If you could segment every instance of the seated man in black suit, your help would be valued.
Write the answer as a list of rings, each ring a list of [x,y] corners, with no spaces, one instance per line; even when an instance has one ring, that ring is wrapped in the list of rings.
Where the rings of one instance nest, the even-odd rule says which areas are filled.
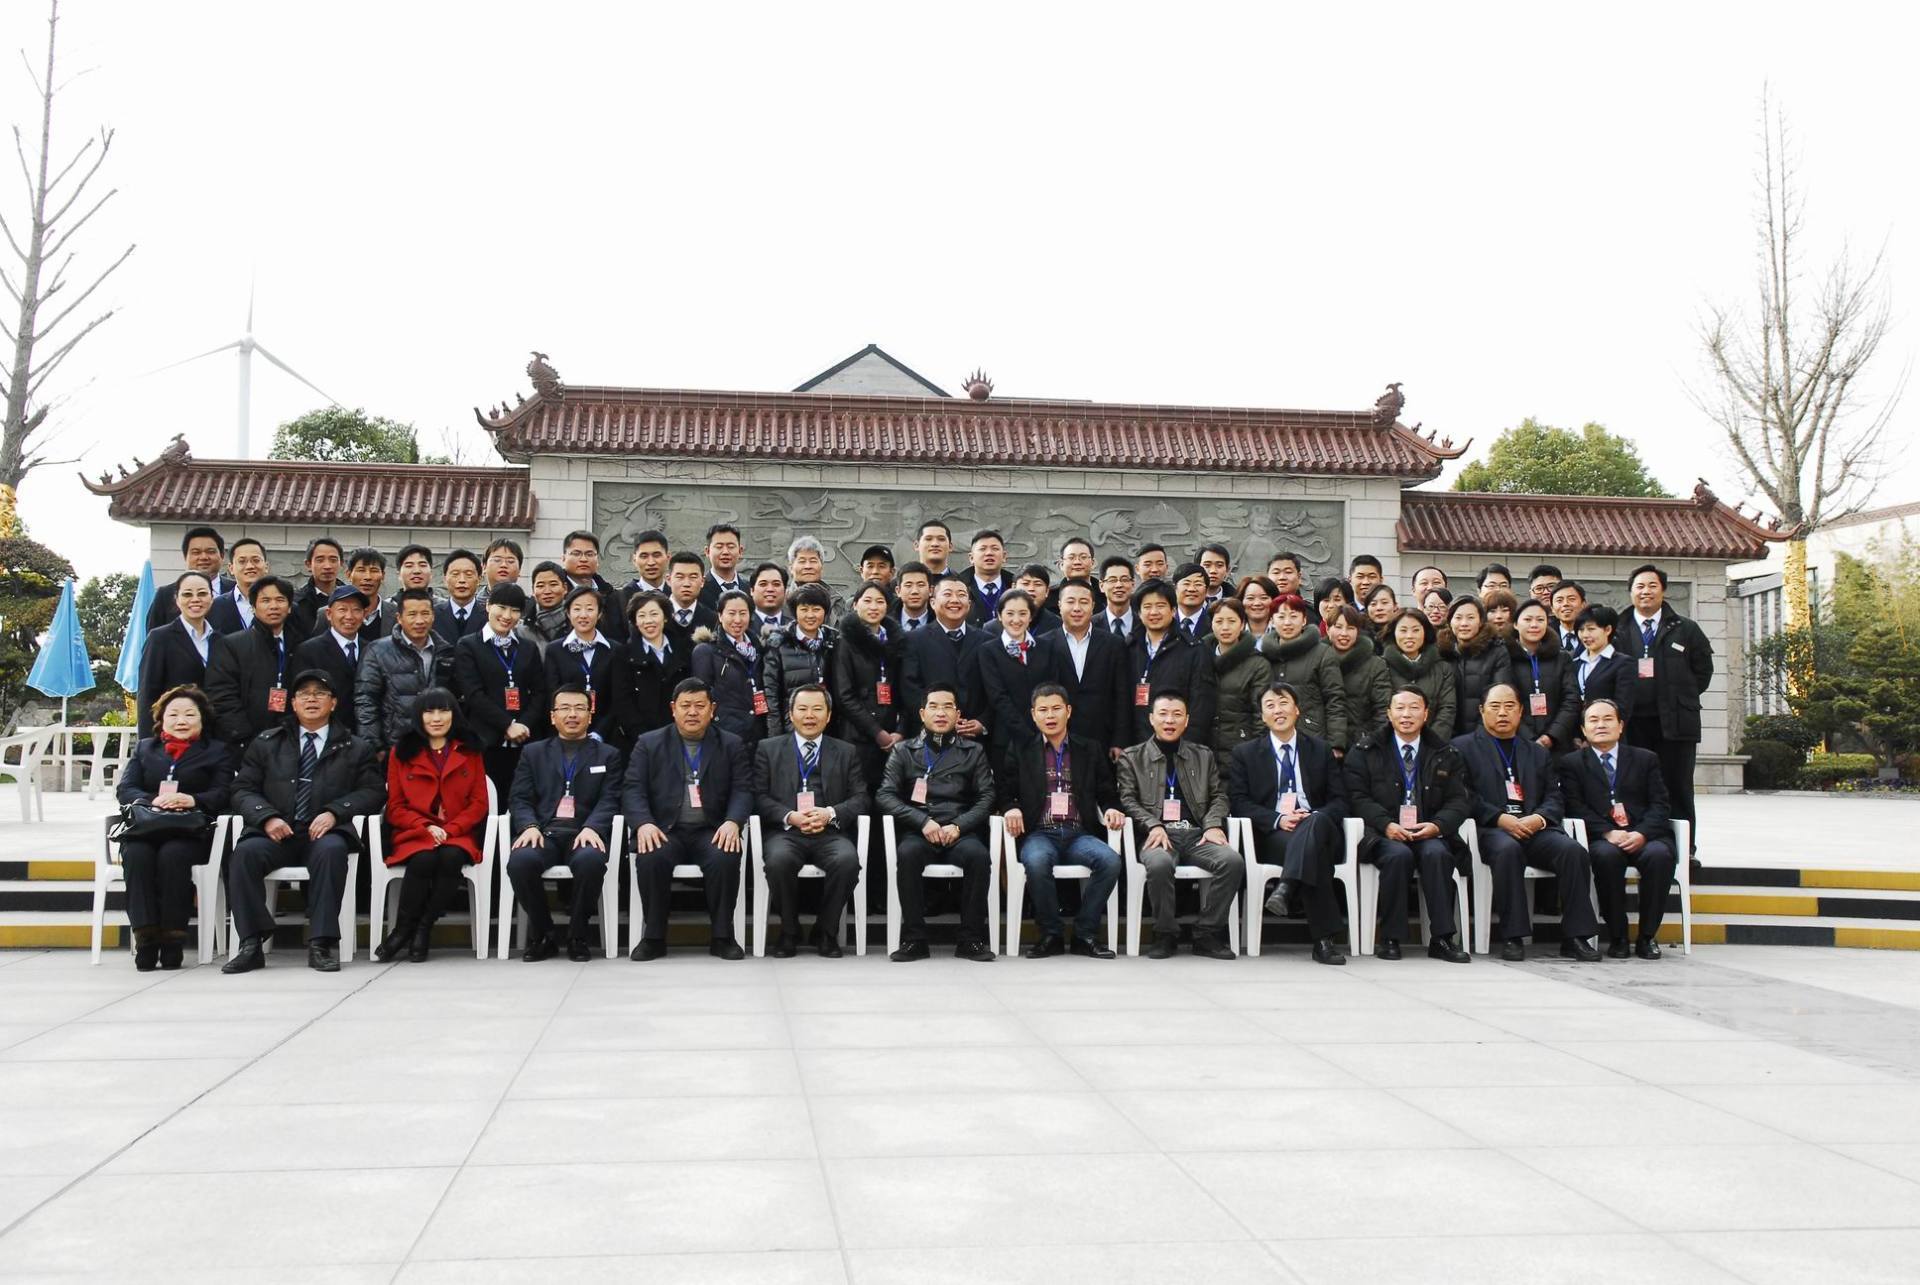
[[[1589,940],[1597,927],[1589,892],[1591,873],[1587,853],[1561,829],[1564,811],[1558,771],[1546,749],[1520,734],[1523,707],[1516,686],[1497,682],[1482,696],[1480,727],[1452,741],[1467,764],[1470,808],[1477,825],[1480,853],[1489,867],[1493,886],[1493,911],[1503,943],[1502,959],[1523,962],[1532,925],[1524,872],[1529,867],[1552,871],[1558,881],[1562,907],[1562,957],[1598,963],[1600,956]]]
[[[673,867],[681,863],[700,866],[712,933],[709,954],[728,961],[745,958],[733,935],[732,920],[739,889],[743,829],[753,807],[752,770],[743,740],[713,724],[714,704],[709,684],[698,678],[685,678],[674,687],[671,724],[637,738],[626,770],[622,809],[632,834],[644,920],[643,933],[630,958],[639,963],[665,955]]]
[[[778,914],[782,927],[771,952],[778,958],[790,958],[797,952],[799,879],[802,866],[812,864],[826,875],[812,943],[821,956],[840,957],[839,918],[848,904],[860,871],[854,829],[871,804],[858,753],[850,743],[825,735],[833,708],[827,688],[817,683],[796,687],[788,696],[789,734],[759,742],[754,754],[754,797],[763,828],[762,862],[768,884],[770,906],[759,908],[761,914]]]
[[[1588,746],[1561,759],[1561,773],[1570,812],[1585,822],[1595,884],[1610,943],[1607,956],[1622,959],[1628,956],[1625,880],[1629,864],[1639,870],[1639,930],[1631,952],[1644,960],[1661,957],[1656,938],[1677,866],[1668,797],[1658,757],[1653,751],[1621,743],[1625,722],[1617,704],[1600,698],[1586,705],[1582,731]]]
[[[1098,937],[1106,903],[1120,876],[1121,856],[1106,841],[1106,831],[1126,824],[1106,745],[1069,732],[1074,713],[1065,686],[1046,681],[1032,690],[1029,718],[1041,736],[1018,741],[1004,759],[997,794],[1008,805],[1004,819],[1008,840],[1022,839],[1017,858],[1026,872],[1040,938],[1024,952],[1026,958],[1040,958],[1067,953],[1054,868],[1057,864],[1082,865],[1091,870],[1083,888],[1071,948],[1073,954],[1106,960],[1115,955]],[[1010,907],[1017,919],[1020,907]]]
[[[337,947],[343,929],[340,914],[350,854],[361,846],[350,822],[379,813],[387,799],[384,759],[373,746],[332,721],[338,703],[329,678],[322,670],[307,670],[292,678],[291,722],[263,731],[249,743],[233,783],[231,802],[246,827],[226,869],[227,892],[240,942],[222,973],[241,973],[265,967],[264,939],[275,927],[263,880],[268,871],[285,866],[305,866],[312,875],[305,888],[309,922],[308,964],[319,972],[339,971]]]
[[[565,685],[552,691],[548,713],[556,736],[533,743],[520,755],[509,795],[510,825],[515,836],[505,869],[519,905],[529,917],[522,959],[534,963],[557,955],[558,946],[542,876],[548,868],[565,863],[572,874],[568,956],[577,963],[591,959],[590,928],[610,858],[609,842],[612,823],[618,807],[621,754],[615,747],[589,736],[592,719],[591,701],[583,686]],[[607,915],[617,918],[617,907],[607,906]],[[603,931],[617,931],[611,921]]]
[[[1409,881],[1417,864],[1430,927],[1429,956],[1456,963],[1470,963],[1471,957],[1460,945],[1456,929],[1460,910],[1453,895],[1454,854],[1449,845],[1470,812],[1464,763],[1458,751],[1427,729],[1428,707],[1425,692],[1409,684],[1395,692],[1389,702],[1387,724],[1360,740],[1344,758],[1350,808],[1366,822],[1360,857],[1379,866],[1379,936],[1374,953],[1379,959],[1400,960],[1403,935],[1408,927]]]
[[[1344,823],[1347,813],[1345,775],[1325,741],[1299,730],[1300,705],[1297,692],[1289,683],[1273,683],[1261,696],[1261,715],[1269,736],[1236,746],[1229,761],[1230,813],[1250,820],[1261,862],[1285,870],[1265,904],[1268,912],[1284,917],[1290,889],[1299,887],[1305,904],[1315,963],[1345,965],[1348,956],[1338,941],[1342,906],[1335,886],[1335,870],[1344,859]],[[1247,895],[1258,898],[1264,890],[1250,887]]]

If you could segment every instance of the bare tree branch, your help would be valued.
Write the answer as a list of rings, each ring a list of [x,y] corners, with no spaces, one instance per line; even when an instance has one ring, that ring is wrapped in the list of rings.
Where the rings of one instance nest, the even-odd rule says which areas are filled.
[[[118,258],[96,277],[86,290],[73,299],[33,336],[36,341],[45,338],[53,332],[67,316],[86,301],[112,273],[128,259],[136,247],[130,245]],[[43,300],[53,293],[49,290]]]

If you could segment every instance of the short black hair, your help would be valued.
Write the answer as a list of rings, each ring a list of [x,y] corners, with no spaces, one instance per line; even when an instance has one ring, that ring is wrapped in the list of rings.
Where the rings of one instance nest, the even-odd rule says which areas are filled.
[[[1297,571],[1303,570],[1304,565],[1300,556],[1296,551],[1282,549],[1276,552],[1267,559],[1267,566],[1271,567],[1274,563],[1282,561],[1291,563]]]
[[[1060,544],[1060,553],[1064,556],[1066,550],[1076,544],[1085,545],[1090,556],[1094,551],[1093,543],[1086,537],[1081,535],[1072,535]]]
[[[704,572],[706,568],[706,562],[699,554],[690,550],[682,550],[673,553],[669,560],[669,570],[676,566],[687,565],[692,565]]]
[[[761,576],[769,571],[775,572],[778,576],[783,587],[789,582],[789,574],[786,567],[777,562],[763,561],[754,567],[748,579],[749,585],[757,583]]]
[[[1403,608],[1394,617],[1389,628],[1389,637],[1398,631],[1399,624],[1405,620],[1412,619],[1418,623],[1423,633],[1423,650],[1435,644],[1437,635],[1434,626],[1424,613],[1413,608]]]
[[[1320,579],[1314,590],[1313,602],[1316,607],[1334,593],[1339,592],[1348,604],[1355,602],[1355,592],[1349,580],[1334,575]]]
[[[1052,583],[1052,573],[1044,564],[1036,563],[1031,563],[1022,568],[1016,575],[1016,579],[1027,577],[1037,578],[1050,587]]]
[[[973,533],[968,545],[978,544],[983,539],[992,539],[1004,545],[1006,540],[1000,531],[990,528],[984,528]]]
[[[1232,556],[1230,551],[1226,545],[1215,542],[1200,545],[1195,554],[1195,560],[1198,561],[1200,556],[1209,553],[1216,554],[1231,565]]]
[[[261,593],[269,587],[278,589],[291,605],[296,595],[296,590],[290,581],[278,576],[269,575],[260,577],[248,590],[249,603],[256,604]]]
[[[1100,576],[1104,578],[1107,572],[1116,567],[1124,567],[1132,576],[1135,566],[1134,561],[1121,555],[1111,555],[1101,561],[1098,568]]]
[[[312,538],[307,544],[305,554],[305,560],[310,561],[315,550],[322,546],[331,546],[338,555],[344,556],[344,550],[339,541],[328,535],[322,535]]]
[[[1551,586],[1549,596],[1556,596],[1561,590],[1570,589],[1578,593],[1583,602],[1587,599],[1588,595],[1583,585],[1578,581],[1562,579]]]
[[[1409,578],[1410,587],[1417,582],[1424,571],[1431,570],[1438,572],[1441,576],[1443,586],[1449,582],[1446,572],[1435,564],[1426,564],[1414,569]]]
[[[942,680],[936,680],[929,683],[927,687],[921,692],[921,704],[923,709],[927,698],[938,693],[944,693],[954,698],[957,705],[958,701],[958,692],[953,684]]]
[[[564,683],[554,688],[549,695],[549,710],[551,710],[555,701],[562,695],[572,695],[586,698],[591,703],[593,698],[591,693],[582,685],[577,683]]]
[[[591,597],[602,616],[605,615],[607,605],[605,595],[594,585],[575,586],[567,591],[561,605],[563,611],[569,611],[574,602],[584,597]]]
[[[570,532],[563,538],[562,545],[563,551],[578,540],[588,543],[597,553],[601,547],[599,537],[593,531],[586,529],[577,529]]]
[[[502,537],[491,541],[485,546],[484,557],[489,558],[497,551],[504,549],[513,555],[516,562],[524,562],[524,554],[520,544],[510,539]]]
[[[738,601],[746,605],[751,613],[753,605],[750,596],[745,592],[736,589],[722,592],[717,599],[714,605],[716,615],[724,613],[725,609],[734,601]]]
[[[431,590],[423,587],[403,589],[393,597],[396,613],[403,609],[405,603],[416,601],[423,601],[432,606],[435,601]]]
[[[386,557],[378,550],[371,547],[362,547],[352,550],[345,560],[349,571],[363,565],[372,565],[384,572],[387,566]]]
[[[1390,697],[1390,703],[1392,698],[1401,694],[1411,693],[1419,697],[1424,705],[1430,705],[1431,703],[1426,692],[1416,684],[1406,683],[1395,688]]]
[[[1076,588],[1085,589],[1093,598],[1096,604],[1101,600],[1101,593],[1090,579],[1083,577],[1069,577],[1062,580],[1059,585],[1054,587],[1054,597],[1056,601],[1068,590]]]
[[[786,702],[789,712],[792,710],[798,697],[802,694],[809,693],[818,693],[825,699],[830,712],[834,704],[832,695],[825,684],[818,682],[809,682],[797,686],[787,693]]]
[[[916,541],[925,534],[929,528],[938,528],[951,542],[952,536],[951,527],[944,521],[937,519],[925,519],[920,525],[916,533]]]
[[[1177,701],[1182,705],[1183,709],[1190,708],[1187,694],[1178,689],[1169,687],[1155,690],[1151,695],[1149,705],[1150,709],[1154,708],[1164,701]]]
[[[1031,617],[1037,613],[1037,606],[1031,593],[1023,589],[1015,588],[1006,591],[998,598],[994,613],[997,617],[1010,603],[1023,602],[1027,605]]]
[[[1136,550],[1135,557],[1136,566],[1139,559],[1152,552],[1167,553],[1165,546],[1157,543],[1148,543],[1141,546]]]
[[[726,522],[716,522],[707,528],[704,538],[710,543],[715,535],[723,533],[731,534],[737,539],[744,539],[738,527]]]
[[[487,594],[487,605],[497,605],[524,613],[528,602],[527,590],[518,585],[511,582],[495,586]]]
[[[1178,607],[1177,596],[1172,586],[1162,579],[1151,578],[1136,588],[1131,599],[1132,606],[1137,611],[1145,599],[1150,596],[1161,598],[1172,607]]]
[[[1563,573],[1559,567],[1548,564],[1538,564],[1528,574],[1529,582],[1544,577],[1549,577],[1556,582],[1561,580]]]
[[[824,611],[832,611],[832,594],[825,585],[819,582],[810,582],[798,586],[789,594],[787,605],[789,609],[793,610],[802,605],[813,605]]]
[[[1618,626],[1619,614],[1612,608],[1604,604],[1594,603],[1585,607],[1576,615],[1574,626],[1576,631],[1586,624],[1591,623],[1611,631]]]
[[[457,548],[447,554],[442,563],[442,572],[450,569],[453,563],[463,559],[472,563],[476,572],[481,569],[481,559],[469,549]]]
[[[1643,574],[1652,573],[1657,577],[1663,589],[1667,588],[1668,580],[1666,572],[1655,564],[1647,563],[1633,569],[1629,574],[1627,581],[1629,586]]]
[[[557,562],[550,560],[543,560],[534,566],[528,576],[529,583],[535,581],[544,573],[549,573],[560,579],[564,584],[567,580],[567,576],[563,567]]]
[[[182,537],[181,552],[183,556],[187,554],[194,540],[210,538],[215,542],[217,550],[224,556],[227,547],[224,539],[214,527],[202,525],[189,528]]]
[[[1053,697],[1059,697],[1071,707],[1072,699],[1066,687],[1059,683],[1048,681],[1036,685],[1030,696],[1030,707],[1037,704],[1042,698]]]
[[[677,701],[682,695],[695,694],[702,694],[712,698],[712,686],[705,679],[690,676],[680,680],[675,686],[671,694],[671,701]]]
[[[1372,554],[1362,553],[1351,559],[1349,566],[1349,577],[1353,570],[1363,566],[1368,566],[1383,574],[1383,567],[1378,558]]]
[[[264,545],[259,539],[249,536],[244,536],[235,540],[227,551],[229,558],[237,555],[238,550],[244,546],[250,545],[260,550],[264,556],[266,551]]]
[[[646,544],[660,544],[663,549],[670,548],[670,541],[665,533],[657,529],[648,529],[640,532],[633,540],[633,546],[635,550]]]
[[[658,606],[664,617],[670,616],[672,609],[671,599],[666,595],[656,591],[648,590],[634,594],[625,601],[624,608],[625,618],[630,622],[635,620],[639,609],[643,606],[650,604]]]
[[[1623,716],[1618,702],[1612,698],[1604,696],[1595,696],[1585,702],[1582,708],[1582,720],[1587,711],[1597,706],[1604,705],[1612,709],[1617,719]]]
[[[411,543],[402,547],[396,555],[396,565],[404,562],[409,558],[416,555],[424,557],[430,568],[434,561],[433,551],[428,546],[418,543]]]
[[[919,574],[931,580],[932,574],[929,568],[922,561],[915,560],[899,565],[896,570],[895,579],[896,584],[910,574]]]
[[[198,578],[207,584],[210,592],[212,591],[212,577],[202,572],[189,570],[180,573],[172,584],[172,589],[176,596],[185,579]]]
[[[1506,564],[1498,562],[1490,562],[1481,568],[1476,577],[1476,584],[1483,584],[1490,574],[1497,574],[1511,581],[1512,577],[1511,571]]]

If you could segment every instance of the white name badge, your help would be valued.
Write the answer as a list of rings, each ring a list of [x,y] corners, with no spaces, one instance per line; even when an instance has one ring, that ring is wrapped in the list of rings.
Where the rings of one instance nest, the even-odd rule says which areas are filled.
[[[1285,816],[1297,810],[1297,794],[1291,791],[1281,794],[1278,811]]]
[[[1651,679],[1655,677],[1655,662],[1651,656],[1643,656],[1638,659],[1637,668],[1637,676],[1642,679]]]
[[[558,801],[554,817],[559,820],[572,820],[575,816],[575,798],[568,793]]]
[[[160,782],[155,795],[156,799],[165,798],[179,793],[177,782],[170,777]]]
[[[1180,801],[1176,798],[1163,799],[1162,812],[1163,821],[1176,823],[1182,821],[1182,806]]]
[[[925,805],[928,800],[928,782],[926,777],[915,778],[912,790],[911,801],[917,804]]]
[[[1549,712],[1547,696],[1540,692],[1534,692],[1529,699],[1529,709],[1531,717],[1542,718],[1547,716]]]
[[[802,813],[810,812],[815,806],[815,793],[809,790],[804,790],[797,793],[795,810]]]
[[[1413,805],[1403,805],[1399,810],[1398,823],[1402,829],[1410,830],[1416,828],[1420,825],[1418,808]]]
[[[702,809],[703,805],[700,785],[696,782],[689,782],[687,786],[687,807],[691,809]]]
[[[1063,820],[1068,816],[1070,804],[1069,794],[1064,791],[1055,791],[1050,793],[1049,804],[1049,814],[1052,819]]]

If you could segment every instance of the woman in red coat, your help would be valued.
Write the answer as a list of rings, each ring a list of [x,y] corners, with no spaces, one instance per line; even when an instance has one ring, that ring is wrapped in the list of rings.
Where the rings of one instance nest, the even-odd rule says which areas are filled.
[[[405,866],[395,927],[375,949],[375,960],[387,963],[406,948],[409,962],[424,962],[428,957],[431,928],[459,893],[463,868],[482,859],[480,847],[487,819],[487,782],[481,750],[473,742],[452,692],[435,686],[414,698],[409,729],[399,737],[389,760],[386,818],[392,835],[386,863]]]

